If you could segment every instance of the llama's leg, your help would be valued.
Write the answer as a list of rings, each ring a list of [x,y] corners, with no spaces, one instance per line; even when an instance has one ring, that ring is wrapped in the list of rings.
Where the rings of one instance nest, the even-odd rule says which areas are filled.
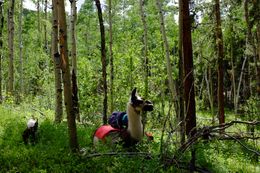
[[[27,128],[26,128],[23,133],[22,137],[23,137],[24,144],[28,145],[26,144],[28,144],[29,132]]]
[[[35,144],[36,142],[36,132],[34,131],[31,132],[32,140],[32,144]]]

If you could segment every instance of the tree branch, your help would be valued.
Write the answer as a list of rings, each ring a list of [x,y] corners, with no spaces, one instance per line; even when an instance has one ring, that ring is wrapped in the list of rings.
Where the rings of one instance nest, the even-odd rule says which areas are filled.
[[[213,126],[207,126],[197,130],[196,134],[181,146],[178,150],[181,154],[182,153],[185,151],[202,137],[216,137],[211,133],[218,133],[223,130],[228,128],[235,124],[243,124],[255,126],[260,124],[260,121],[255,121],[251,122],[247,121],[233,121],[219,125]],[[259,139],[260,137],[256,136],[257,137],[241,136],[237,137],[239,138],[235,138],[238,136],[232,136],[226,133],[223,133],[231,139],[238,141],[240,139]],[[248,151],[251,151],[258,154],[260,153],[251,149]],[[222,137],[224,138],[226,137],[222,135],[220,138]]]
[[[259,156],[260,156],[260,153],[259,152],[249,148],[238,139],[226,133],[223,133],[226,135],[230,137],[231,138],[232,138],[236,141],[242,146],[249,151],[253,152],[254,153]]]

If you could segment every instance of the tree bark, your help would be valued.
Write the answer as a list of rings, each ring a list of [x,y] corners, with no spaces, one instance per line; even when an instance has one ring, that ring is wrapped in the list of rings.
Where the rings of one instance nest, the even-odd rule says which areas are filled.
[[[245,66],[247,59],[247,55],[245,55],[243,63],[241,69],[241,71],[239,79],[238,86],[236,91],[237,91],[235,98],[235,104],[234,109],[235,107],[235,113],[237,113],[238,109],[238,105],[240,93],[240,90],[243,77]]]
[[[210,105],[211,112],[212,116],[212,124],[213,126],[215,121],[214,110],[213,98],[212,83],[212,78],[211,71],[211,67],[209,66],[210,67],[205,67],[206,71],[204,75],[205,75],[205,78],[207,90],[208,98]]]
[[[148,41],[147,30],[146,17],[144,8],[145,2],[144,0],[139,0],[140,6],[140,13],[143,26],[143,36],[142,40],[143,44],[142,54],[144,58],[144,72],[145,72],[144,76],[144,80],[145,92],[144,97],[147,98],[148,96],[149,91],[148,88],[148,78],[149,74],[148,63],[149,63],[148,56],[148,43],[147,43]]]
[[[39,47],[42,47],[42,31],[41,24],[42,26],[41,21],[42,23],[41,18],[41,0],[36,0],[35,3],[36,3],[37,15],[37,24],[38,38],[38,43],[37,43]]]
[[[219,0],[215,0],[215,8],[216,26],[216,42],[217,46],[218,64],[218,112],[219,124],[221,124],[225,123],[224,106],[224,94],[223,96],[224,89],[223,91],[224,83],[223,85],[224,81],[223,62],[224,57],[223,46],[223,39],[221,27],[220,7],[220,5]]]
[[[194,134],[196,125],[196,118],[195,103],[194,84],[193,59],[192,50],[191,31],[191,27],[189,15],[189,2],[187,1],[188,2],[183,2],[183,14],[182,12],[183,18],[183,38],[182,36],[183,44],[183,53],[184,73],[184,80],[183,78],[184,84],[184,90],[186,117],[186,135],[190,135]]]
[[[11,0],[9,1],[8,18],[8,38],[9,56],[8,74],[8,85],[7,92],[11,95],[13,95],[14,81],[14,11],[15,5],[14,7],[15,1],[16,0]]]
[[[253,56],[247,54],[247,50],[245,53],[245,55],[248,59],[248,71],[247,71],[243,74],[245,74],[244,82],[245,81],[244,85],[243,90],[244,99],[248,99],[250,96],[252,92],[251,87],[252,86],[250,81],[251,81],[252,76],[250,74],[250,63],[253,62],[254,58],[255,56],[256,58],[256,48],[254,44],[254,41],[252,35],[252,30],[253,24],[250,19],[250,14],[248,7],[249,0],[245,0],[244,3],[244,12],[247,29],[246,46],[246,51],[247,49],[251,50],[253,52]]]
[[[1,104],[3,100],[2,89],[2,67],[3,51],[3,32],[4,22],[3,7],[3,3],[1,0],[0,5],[0,104]]]
[[[105,38],[105,32],[103,20],[102,16],[102,12],[101,5],[99,0],[95,0],[97,9],[98,11],[98,15],[100,28],[101,44],[101,52],[102,70],[103,90],[104,94],[103,103],[103,124],[106,124],[107,122],[107,82],[106,61],[106,55]]]
[[[108,6],[109,10],[109,47],[110,53],[109,51],[110,55],[110,112],[113,112],[114,110],[114,65],[113,48],[113,33],[112,16],[112,0],[109,0],[109,8]]]
[[[19,61],[20,59],[19,68],[20,77],[19,81],[20,79],[19,85],[20,83],[20,94],[23,94],[24,89],[23,84],[23,47],[22,32],[22,24],[23,8],[23,1],[25,0],[21,0],[20,5],[19,23]]]
[[[256,62],[257,74],[257,93],[259,97],[260,95],[260,65],[258,65],[258,62],[260,62],[260,21],[258,21],[257,26],[257,38],[258,38],[257,40],[258,58],[256,58]]]
[[[77,136],[77,132],[75,118],[75,113],[73,108],[72,95],[72,90],[71,79],[69,62],[68,57],[67,35],[67,31],[66,18],[64,2],[63,0],[58,0],[59,4],[59,11],[58,9],[59,15],[58,14],[59,20],[59,27],[60,25],[59,32],[60,53],[61,60],[61,64],[63,83],[64,95],[64,99],[67,115],[68,126],[69,136],[69,140],[71,151],[74,152],[78,151],[79,148],[78,143]]]
[[[70,0],[71,6],[71,16],[72,14],[71,21],[71,29],[72,47],[71,51],[72,57],[72,74],[75,73],[74,75],[76,75],[72,78],[72,82],[73,98],[73,107],[74,107],[77,120],[80,122],[79,104],[78,99],[78,95],[77,78],[77,55],[76,38],[76,31],[77,13],[76,0]]]
[[[232,22],[230,28],[231,34],[231,38],[230,49],[231,65],[231,69],[232,67],[231,72],[232,83],[233,99],[233,103],[235,111],[236,112],[237,112],[236,99],[237,98],[236,95],[236,87],[235,72],[234,57],[234,47],[233,38],[234,40],[233,36],[234,32],[233,30],[233,26]],[[231,18],[230,20],[232,20]]]
[[[183,52],[184,76],[183,83],[184,81],[184,92],[185,108],[186,120],[185,118],[186,128],[186,135],[188,135],[188,139],[192,138],[196,133],[196,112],[195,103],[194,82],[193,61],[192,48],[191,27],[190,17],[189,12],[189,0],[185,1],[183,1],[182,6],[182,17],[183,21],[182,30],[182,34],[183,46],[182,44]],[[192,158],[190,162],[190,170],[192,173],[195,169],[195,149],[192,149],[191,154]]]
[[[178,61],[179,74],[177,86],[180,86],[178,87],[179,99],[179,111],[178,115],[180,124],[180,140],[182,146],[185,142],[185,124],[184,105],[184,98],[183,79],[183,44],[182,40],[183,36],[183,15],[182,17],[183,9],[183,1],[181,0],[179,0],[179,42],[178,46],[179,62]]]
[[[79,109],[79,104],[78,93],[77,78],[76,74],[74,69],[72,69],[72,96],[73,108],[75,113],[76,119],[77,117],[78,122],[80,122]]]
[[[143,64],[144,72],[144,90],[145,88],[144,98],[148,98],[149,89],[148,88],[148,84],[149,70],[148,49],[148,43],[147,29],[146,16],[144,7],[145,5],[145,1],[143,0],[139,0],[140,12],[141,19],[143,27],[142,44],[143,42],[142,54],[144,61],[144,66]],[[147,122],[147,114],[145,111],[142,116],[143,124],[143,128],[144,130]]]
[[[74,69],[76,76],[77,74],[77,54],[76,49],[77,51],[76,42],[76,29],[77,13],[76,0],[70,0],[71,4],[71,16],[72,14],[71,21],[71,30],[72,46],[71,52],[72,56],[72,68]]]
[[[62,96],[62,85],[61,80],[62,75],[61,73],[61,69],[60,62],[61,64],[60,55],[58,49],[59,38],[58,37],[58,0],[52,0],[52,12],[53,16],[52,27],[52,58],[54,66],[55,84],[55,122],[60,123],[62,120],[63,116],[63,112],[62,103],[63,105]]]
[[[44,27],[43,25],[44,29],[44,44],[45,52],[48,53],[48,47],[47,32],[47,24],[48,23],[44,22]],[[49,20],[47,19],[48,15],[47,11],[48,1],[46,0],[44,2],[44,17],[45,21]]]
[[[40,0],[37,0],[37,19],[38,23],[37,24],[37,28],[40,36],[41,32],[41,30],[40,26],[41,28],[40,14]]]

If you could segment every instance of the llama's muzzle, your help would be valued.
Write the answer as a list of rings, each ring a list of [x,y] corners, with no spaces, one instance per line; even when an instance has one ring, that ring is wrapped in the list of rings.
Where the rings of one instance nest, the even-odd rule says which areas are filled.
[[[143,111],[153,111],[153,105],[151,101],[147,100],[146,100],[143,107]]]

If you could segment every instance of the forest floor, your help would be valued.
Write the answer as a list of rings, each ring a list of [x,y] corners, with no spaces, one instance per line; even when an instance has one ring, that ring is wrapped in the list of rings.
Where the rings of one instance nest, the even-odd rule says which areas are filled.
[[[161,142],[160,144],[161,129],[153,130],[155,138],[152,143],[143,142],[137,148],[136,152],[130,154],[122,150],[118,153],[109,149],[102,149],[97,152],[92,145],[92,136],[96,126],[92,124],[78,124],[78,139],[82,154],[72,154],[69,149],[68,142],[67,126],[66,122],[59,124],[53,123],[53,112],[47,110],[37,115],[39,121],[38,142],[34,145],[24,145],[21,135],[26,126],[26,122],[32,114],[26,107],[20,106],[0,105],[0,172],[49,172],[53,173],[58,172],[109,172],[113,173],[136,172],[186,172],[179,163],[175,163],[165,166],[163,159],[160,157],[161,151]],[[203,168],[209,172],[213,172],[226,173],[230,172],[253,173],[260,173],[259,157],[237,142],[233,141],[214,140],[209,142],[199,142],[196,146],[196,166]],[[248,147],[259,152],[260,148],[259,141],[243,140],[242,143]],[[189,152],[182,153],[182,161],[185,162],[189,159]],[[171,152],[167,153],[167,156],[173,155],[176,148],[172,147]],[[242,132],[243,129],[234,126],[233,130]],[[206,118],[204,114],[199,114],[201,119]],[[259,135],[259,127],[257,131]]]

